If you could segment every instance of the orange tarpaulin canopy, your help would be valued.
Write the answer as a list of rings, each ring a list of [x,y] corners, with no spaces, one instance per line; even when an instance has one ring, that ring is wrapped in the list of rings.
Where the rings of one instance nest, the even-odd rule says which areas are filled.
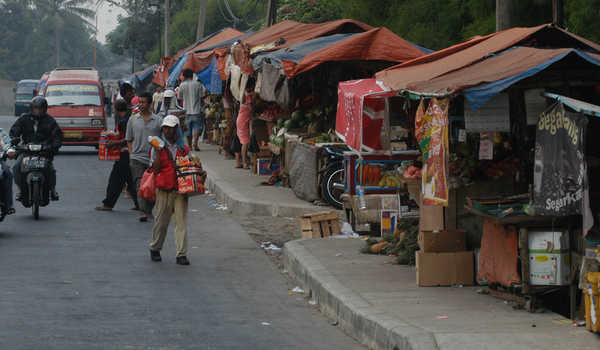
[[[282,21],[253,34],[242,40],[242,42],[252,48],[258,45],[263,45],[278,41],[283,38],[285,41],[281,44],[269,48],[270,51],[288,47],[297,43],[323,36],[340,33],[357,33],[370,30],[374,27],[359,21],[347,19],[341,19],[324,23],[308,24],[287,20]]]
[[[511,47],[519,45],[523,46],[553,48],[568,47],[596,50],[600,52],[600,46],[592,42],[550,24],[546,24],[535,27],[527,28],[513,28],[473,39],[387,69],[377,73],[376,78],[381,81],[389,88],[393,90],[405,89],[413,83],[430,80],[456,70],[461,69]]]
[[[422,51],[415,46],[386,28],[375,28],[363,33],[357,34],[319,50],[310,53],[304,57],[297,63],[290,61],[283,60],[282,65],[286,76],[290,78],[301,73],[312,69],[326,62],[331,61],[375,60],[395,62],[403,62],[425,55]]]
[[[546,62],[568,57],[570,55],[578,55],[578,51],[570,48],[554,49],[546,49],[527,47],[516,47],[502,53],[464,68],[441,76],[430,80],[412,83],[407,86],[409,90],[427,94],[437,94],[450,93],[484,83],[488,83],[515,76],[539,66]],[[600,55],[586,53],[590,57],[600,61]]]
[[[244,34],[244,32],[235,29],[229,28],[225,28],[211,37],[202,42],[191,45],[177,52],[173,57],[174,57],[172,61],[174,64],[183,53],[196,51],[212,47],[240,36]]]

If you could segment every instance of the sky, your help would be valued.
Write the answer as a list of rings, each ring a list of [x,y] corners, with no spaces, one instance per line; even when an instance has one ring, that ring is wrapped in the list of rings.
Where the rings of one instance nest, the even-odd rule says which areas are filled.
[[[117,19],[119,14],[125,16],[126,12],[122,9],[115,6],[110,6],[108,3],[104,2],[99,6],[98,13],[98,41],[102,43],[106,43],[106,35],[110,33],[118,24]],[[94,4],[90,8],[95,9]]]

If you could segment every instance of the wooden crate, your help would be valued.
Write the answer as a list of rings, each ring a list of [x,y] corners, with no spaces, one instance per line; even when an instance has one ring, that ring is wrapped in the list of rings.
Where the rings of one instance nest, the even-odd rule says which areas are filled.
[[[321,212],[303,215],[304,216],[298,218],[302,233],[302,238],[315,238],[328,237],[334,235],[339,235],[341,232],[341,226],[339,216],[336,211],[328,211],[326,212]]]

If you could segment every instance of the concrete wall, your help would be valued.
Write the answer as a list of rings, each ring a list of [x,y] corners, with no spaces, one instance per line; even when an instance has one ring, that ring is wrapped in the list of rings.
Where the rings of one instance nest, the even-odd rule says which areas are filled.
[[[14,111],[15,95],[13,90],[16,86],[16,82],[0,79],[0,115],[13,115]]]

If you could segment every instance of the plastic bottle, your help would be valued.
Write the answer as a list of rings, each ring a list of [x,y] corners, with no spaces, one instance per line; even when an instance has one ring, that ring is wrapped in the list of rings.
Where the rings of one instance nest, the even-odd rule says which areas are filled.
[[[362,186],[358,185],[357,187],[356,185],[356,192],[359,198],[359,209],[361,210],[365,210],[367,209],[367,205],[365,195],[364,190]]]
[[[154,147],[160,148],[160,149],[164,148],[165,144],[163,140],[156,136],[148,136],[148,142]]]

